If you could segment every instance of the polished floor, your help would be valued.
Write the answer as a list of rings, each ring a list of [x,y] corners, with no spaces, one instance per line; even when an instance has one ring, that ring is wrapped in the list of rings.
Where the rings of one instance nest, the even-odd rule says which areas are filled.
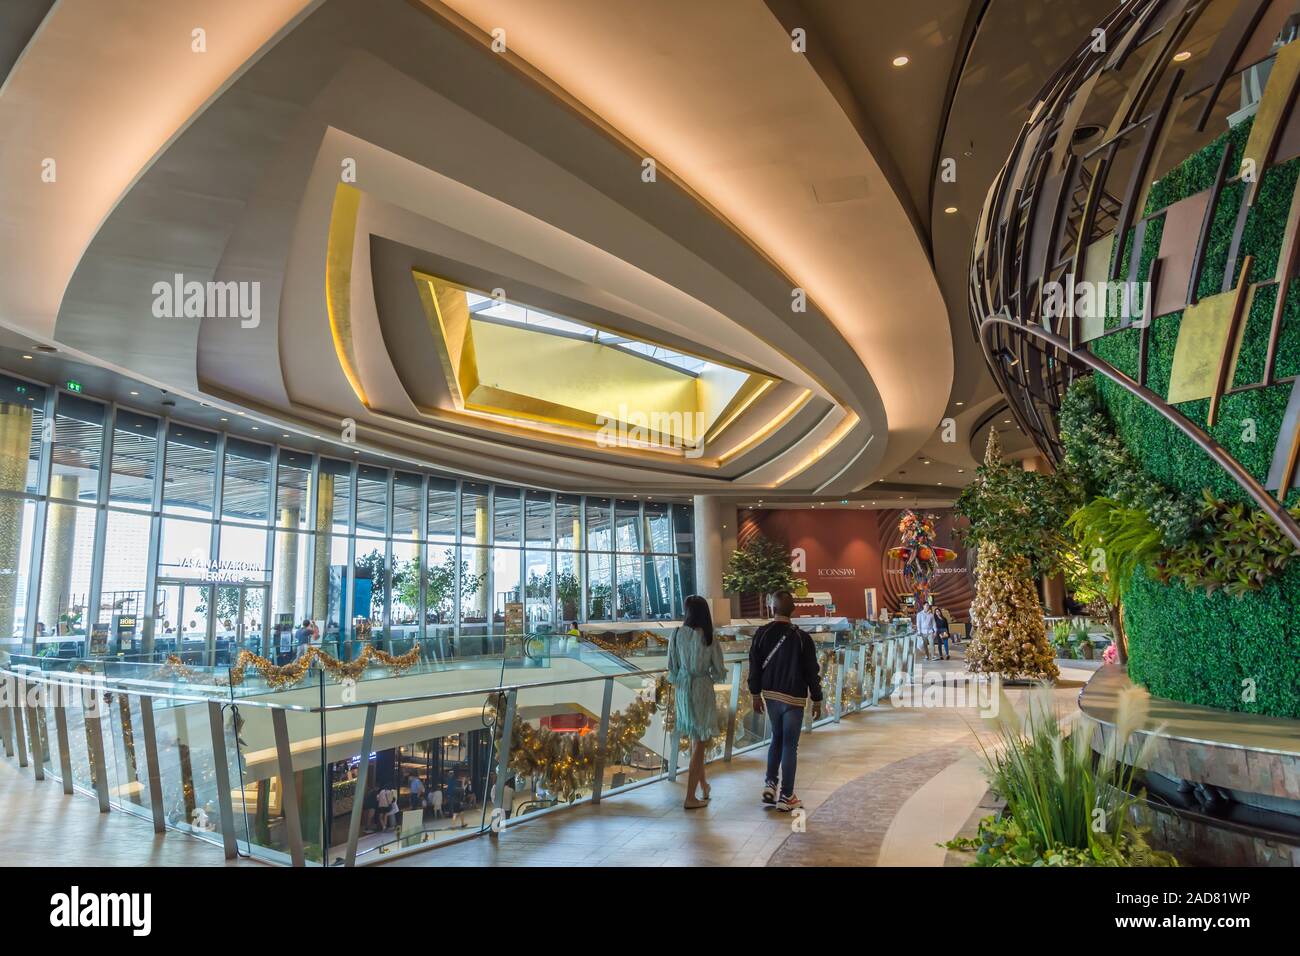
[[[801,741],[796,788],[806,807],[802,816],[777,813],[758,802],[765,754],[753,750],[709,769],[713,798],[706,809],[684,811],[684,776],[614,795],[596,806],[582,805],[530,818],[497,836],[483,837],[392,859],[383,866],[456,866],[537,865],[660,866],[945,865],[947,853],[937,845],[965,827],[986,797],[974,735],[980,717],[973,707],[893,707],[887,703],[806,734]],[[220,848],[178,833],[154,835],[148,821],[116,811],[101,815],[94,801],[82,795],[65,796],[56,781],[37,782],[13,760],[0,759],[0,855],[6,865],[161,866],[225,865]],[[1057,691],[1062,708],[1075,708],[1077,684]],[[958,672],[962,667],[956,659],[937,667]]]

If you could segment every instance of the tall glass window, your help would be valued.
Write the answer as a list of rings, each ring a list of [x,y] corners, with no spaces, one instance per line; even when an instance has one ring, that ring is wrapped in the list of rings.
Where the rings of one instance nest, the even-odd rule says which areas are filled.
[[[226,442],[222,502],[222,520],[266,524],[271,484],[271,447],[229,437]]]
[[[158,420],[154,418],[119,408],[115,416],[110,481],[110,503],[116,506],[140,510],[151,510],[157,463],[158,442],[157,437]]]
[[[495,487],[493,520],[494,524],[494,543],[499,546],[508,546],[517,547],[521,541],[520,516],[520,489],[506,486]]]
[[[56,499],[93,503],[97,501],[103,442],[105,407],[74,394],[58,394],[55,417],[54,440],[51,463],[50,497]]]
[[[669,505],[661,502],[645,502],[644,507],[647,550],[657,554],[668,554],[675,553],[675,547],[672,528],[669,519]]]
[[[40,459],[45,416],[46,389],[42,386],[0,375],[0,452],[3,456],[3,472],[0,476],[0,490],[37,492]]]
[[[334,535],[347,535],[352,491],[352,462],[320,458],[317,487],[317,532],[326,531]]]
[[[452,655],[500,646],[500,640],[461,644],[447,638],[525,628],[543,631],[575,620],[626,621],[680,616],[683,596],[693,590],[693,518],[691,505],[555,493],[388,468],[263,444],[172,421],[160,437],[158,418],[0,375],[0,640],[40,637],[45,644],[96,645],[98,654],[137,648],[146,622],[154,622],[155,648],[222,660],[239,644],[275,656],[306,619],[313,622],[326,642],[351,636],[356,619],[368,619],[391,638],[438,637],[435,653]],[[46,501],[42,539],[33,540],[40,501]],[[161,515],[152,514],[156,486],[162,488]],[[157,567],[148,567],[151,541],[157,549]],[[147,582],[157,578],[156,594],[146,595]],[[50,478],[38,489],[43,464]]]
[[[135,512],[114,511],[107,511],[106,551],[114,556],[112,560],[105,560],[98,613],[94,623],[111,626],[125,617],[134,620],[134,635],[143,634],[143,622],[148,609],[145,594],[147,582],[149,546],[151,520],[149,516]]]
[[[457,517],[457,493],[455,480],[438,477],[430,477],[428,487],[428,536],[430,541],[446,544],[453,544],[456,539]]]
[[[674,552],[681,554],[694,554],[693,506],[684,504],[672,504],[672,519],[674,535]]]
[[[555,597],[557,618],[560,624],[580,620],[582,616],[582,558],[583,536],[581,522],[582,505],[580,496],[560,494],[555,498],[556,579]]]
[[[357,479],[357,506],[356,529],[358,535],[376,536],[383,537],[386,532],[386,519],[388,507],[388,470],[368,465],[361,465],[358,470]]]
[[[628,553],[638,553],[642,551],[640,506],[638,501],[619,499],[616,504],[615,535],[616,551]]]
[[[277,482],[276,523],[279,528],[306,530],[309,526],[309,489],[312,457],[309,453],[280,449]]]
[[[164,510],[173,514],[197,517],[211,517],[215,488],[217,435],[187,426],[173,424],[168,428],[164,482]]]
[[[461,542],[467,544],[488,544],[488,485],[466,482],[462,485],[461,498]]]
[[[95,533],[96,509],[65,503],[51,503],[47,512],[36,631],[37,643],[87,635],[88,606]]]

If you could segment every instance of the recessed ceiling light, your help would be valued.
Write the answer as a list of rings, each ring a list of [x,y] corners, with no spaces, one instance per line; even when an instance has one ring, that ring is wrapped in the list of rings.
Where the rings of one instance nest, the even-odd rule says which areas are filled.
[[[905,55],[901,55],[894,58],[892,62],[895,67],[901,67],[906,65],[910,62],[910,58]]]
[[[132,396],[138,396],[140,393],[137,391],[133,390],[128,393]]]
[[[290,435],[286,433],[281,436],[286,439],[290,439]]]
[[[23,360],[32,360],[33,356],[30,354],[23,354],[22,357]]]
[[[932,464],[930,460],[923,460],[923,464],[928,465]]]
[[[1011,424],[1013,420],[1009,419],[1005,419],[1007,420],[1004,420],[1004,424]]]
[[[229,419],[225,417],[221,417],[220,420],[222,422],[227,422],[228,420]]]
[[[962,401],[958,401],[954,404],[958,407],[963,407],[965,403]]]
[[[964,474],[964,469],[958,469],[958,474]]]
[[[252,430],[259,430],[259,426],[254,425],[250,427],[252,427]]]
[[[949,215],[954,214],[958,212],[958,207],[954,206],[950,206],[945,208],[944,212]]]
[[[1183,62],[1191,58],[1192,55],[1190,51],[1184,50],[1176,54],[1173,58],[1174,62]]]
[[[246,413],[243,411],[239,411],[236,413],[240,416],[244,416]]]

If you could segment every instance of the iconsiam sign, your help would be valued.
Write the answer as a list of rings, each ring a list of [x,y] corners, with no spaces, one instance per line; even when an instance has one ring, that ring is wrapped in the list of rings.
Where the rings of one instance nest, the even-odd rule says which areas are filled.
[[[899,530],[903,544],[888,551],[890,557],[901,561],[904,580],[911,588],[919,608],[929,601],[931,583],[940,563],[956,560],[956,551],[936,546],[935,515],[920,515],[908,509],[900,519]]]

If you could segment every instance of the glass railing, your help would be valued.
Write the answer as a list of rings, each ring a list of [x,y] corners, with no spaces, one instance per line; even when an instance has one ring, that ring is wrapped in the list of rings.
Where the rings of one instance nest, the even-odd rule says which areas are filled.
[[[685,770],[686,743],[675,731],[673,691],[666,678],[667,629],[653,629],[623,646],[547,633],[502,636],[496,653],[440,655],[410,639],[350,657],[322,652],[276,664],[197,666],[178,660],[67,660],[11,655],[0,659],[4,696],[0,722],[6,756],[111,808],[149,818],[156,830],[177,829],[222,846],[225,852],[289,865],[361,865],[512,826],[533,817],[667,778]],[[905,630],[852,625],[815,632],[825,704],[819,726],[875,705],[911,676],[913,638]],[[746,689],[750,632],[720,633],[728,675],[715,687],[723,731],[708,747],[708,759],[725,761],[770,739],[765,717],[754,712]]]

